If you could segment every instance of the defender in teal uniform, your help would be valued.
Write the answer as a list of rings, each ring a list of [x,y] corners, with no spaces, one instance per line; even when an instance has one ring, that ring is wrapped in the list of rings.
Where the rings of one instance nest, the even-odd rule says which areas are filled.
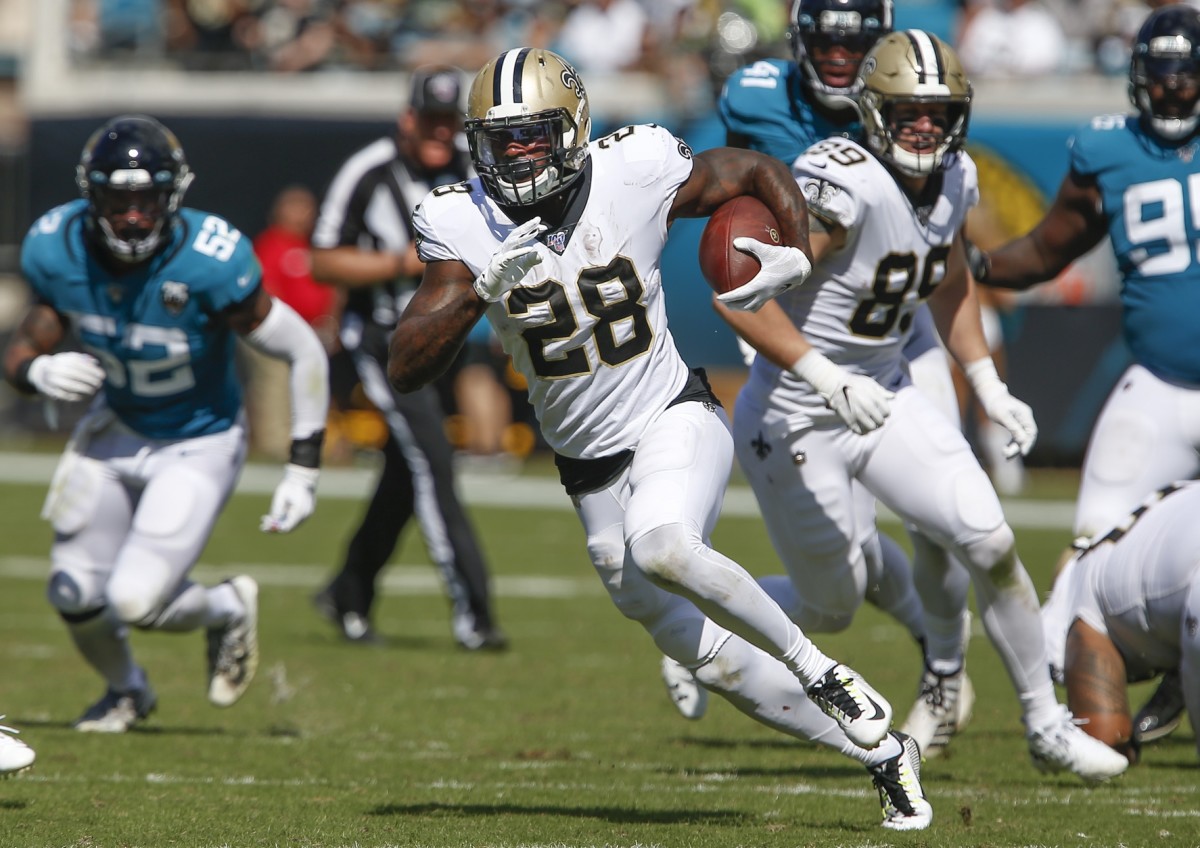
[[[121,115],[95,131],[84,148],[76,176],[83,198],[52,209],[34,223],[22,246],[21,265],[35,301],[4,354],[5,377],[21,391],[41,393],[52,403],[90,401],[59,463],[43,513],[55,529],[48,594],[84,658],[106,682],[106,692],[74,724],[81,731],[124,732],[152,712],[157,699],[144,670],[132,659],[127,630],[206,631],[209,701],[229,707],[245,693],[257,667],[257,583],[242,575],[207,589],[188,578],[237,479],[247,452],[242,396],[234,366],[235,334],[267,354],[291,363],[292,454],[261,529],[288,533],[312,513],[328,404],[327,359],[316,334],[291,308],[264,293],[259,265],[246,238],[220,216],[179,207],[193,177],[176,137],[152,117]],[[69,339],[82,349],[59,350]]]
[[[1133,47],[1130,71],[1130,93],[1136,113],[1097,117],[1077,132],[1070,144],[1070,166],[1051,208],[1029,233],[988,254],[977,254],[977,276],[986,285],[1023,290],[1053,277],[1109,236],[1120,271],[1123,333],[1134,360],[1113,389],[1093,429],[1084,461],[1074,527],[1076,536],[1084,539],[1118,523],[1151,493],[1171,483],[1200,473],[1200,234],[1200,11],[1181,3],[1156,9],[1143,23]],[[1144,742],[1164,736],[1179,723],[1184,701],[1172,674],[1135,718],[1134,735]]]

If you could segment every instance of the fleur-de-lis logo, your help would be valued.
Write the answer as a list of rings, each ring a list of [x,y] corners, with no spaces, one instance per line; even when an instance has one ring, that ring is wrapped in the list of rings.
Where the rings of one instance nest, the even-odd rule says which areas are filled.
[[[562,70],[561,79],[563,85],[570,90],[574,91],[577,97],[582,100],[585,96],[585,92],[583,84],[581,80],[572,68],[567,67]]]

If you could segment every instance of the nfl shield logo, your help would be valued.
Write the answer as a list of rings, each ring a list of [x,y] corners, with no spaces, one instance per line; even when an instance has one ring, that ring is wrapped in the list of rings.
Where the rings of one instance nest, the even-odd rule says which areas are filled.
[[[187,305],[189,298],[189,291],[186,283],[167,281],[162,284],[162,301],[167,311],[173,315],[179,315]]]
[[[562,255],[565,250],[566,234],[564,231],[557,231],[546,236],[545,241],[546,245],[556,252],[557,254]]]

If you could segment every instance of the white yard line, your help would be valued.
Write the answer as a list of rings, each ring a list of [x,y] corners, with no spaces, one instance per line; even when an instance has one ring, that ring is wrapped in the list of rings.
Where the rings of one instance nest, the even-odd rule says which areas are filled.
[[[464,473],[459,476],[460,493],[467,504],[518,509],[572,509],[571,502],[555,479],[546,478]],[[1068,501],[1041,501],[1009,499],[1003,501],[1006,515],[1012,526],[1033,529],[1069,530],[1073,524],[1074,504]],[[327,468],[322,472],[318,488],[318,497],[334,499],[367,499],[373,491],[378,469],[356,468]],[[53,471],[57,456],[0,452],[0,482],[47,486]],[[245,467],[237,488],[237,493],[269,495],[280,480],[281,468],[277,465],[254,463]],[[726,494],[723,515],[751,518],[759,513],[751,490],[744,486],[732,486]],[[878,514],[881,520],[896,521],[895,515],[881,506]]]

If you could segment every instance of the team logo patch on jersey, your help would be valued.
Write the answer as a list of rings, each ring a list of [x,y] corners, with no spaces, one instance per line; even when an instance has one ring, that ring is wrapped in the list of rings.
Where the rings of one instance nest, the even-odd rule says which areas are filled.
[[[570,230],[569,228],[555,231],[547,234],[543,237],[543,243],[557,254],[562,255],[565,251]]]
[[[692,150],[686,142],[676,136],[676,142],[677,140],[679,154],[686,159],[690,159],[694,156]]]
[[[827,209],[839,193],[840,189],[827,181],[816,179],[809,179],[803,187],[803,191],[808,205],[817,209]]]
[[[188,287],[185,283],[170,281],[165,281],[162,286],[161,294],[164,307],[173,315],[179,315],[185,308],[189,300],[189,292]]]

